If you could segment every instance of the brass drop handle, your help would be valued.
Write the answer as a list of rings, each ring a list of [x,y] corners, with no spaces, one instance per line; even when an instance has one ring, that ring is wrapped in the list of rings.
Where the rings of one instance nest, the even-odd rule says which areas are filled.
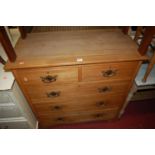
[[[42,81],[42,82],[47,83],[55,82],[57,79],[57,75],[53,76],[49,75],[41,77],[40,77]]]
[[[103,78],[104,77],[111,77],[116,75],[117,74],[117,70],[108,69],[110,70],[102,71]]]
[[[106,87],[98,88],[99,93],[104,93],[109,92],[113,89],[111,87],[105,86]]]
[[[46,94],[47,96],[47,97],[51,98],[60,96],[60,91],[55,92],[57,91],[53,91],[51,92],[50,92]]]
[[[57,105],[53,107],[52,105],[51,110],[60,110],[62,107],[58,105]]]
[[[63,117],[59,117],[58,116],[57,121],[64,121],[64,118]]]
[[[99,107],[105,107],[106,105],[107,104],[103,101],[100,101],[96,103],[96,106]]]
[[[100,113],[93,115],[97,118],[103,117],[105,114],[106,113]]]

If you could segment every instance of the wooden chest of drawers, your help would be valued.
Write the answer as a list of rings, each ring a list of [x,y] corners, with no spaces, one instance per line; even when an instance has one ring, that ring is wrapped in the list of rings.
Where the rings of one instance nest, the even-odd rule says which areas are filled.
[[[6,69],[12,70],[28,101],[37,118],[38,118],[40,127],[45,128],[49,128],[54,125],[59,124],[100,120],[107,120],[117,118],[118,115],[124,103],[132,85],[134,79],[141,63],[145,58],[140,56],[134,43],[128,37],[123,35],[119,30],[114,30],[95,30],[71,32],[56,32],[46,33],[30,34],[26,40],[20,40],[16,48],[16,50],[18,57],[15,63],[7,62]]]

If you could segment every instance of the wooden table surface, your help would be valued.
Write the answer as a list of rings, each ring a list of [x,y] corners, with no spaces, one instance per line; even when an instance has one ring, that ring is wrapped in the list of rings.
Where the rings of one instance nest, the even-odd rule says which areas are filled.
[[[25,40],[20,39],[16,45],[15,50],[17,55],[17,59],[14,63],[8,62],[5,68],[8,70],[11,69],[20,68],[43,67],[66,65],[86,64],[91,63],[111,62],[116,60],[119,61],[146,59],[146,56],[142,57],[137,50],[137,45],[129,37],[125,35],[118,29],[106,29],[104,30],[94,30],[72,31],[51,32],[41,33],[33,33],[29,34]]]

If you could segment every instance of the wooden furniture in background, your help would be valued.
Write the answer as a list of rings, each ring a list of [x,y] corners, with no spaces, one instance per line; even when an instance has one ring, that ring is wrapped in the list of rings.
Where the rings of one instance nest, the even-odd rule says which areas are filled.
[[[20,26],[18,27],[21,35],[22,39],[25,39],[27,35],[27,34],[26,30],[24,26]]]
[[[3,48],[4,48],[7,55],[10,61],[13,62],[16,60],[16,54],[14,49],[9,38],[4,26],[0,26],[0,41],[2,44]],[[19,28],[18,26],[21,36],[22,39],[25,39],[27,35],[27,33],[24,27],[22,26],[20,26]]]
[[[129,30],[130,27],[128,26],[124,26],[122,27],[122,31],[124,34],[128,34]]]
[[[20,86],[39,122],[40,128],[49,128],[53,125],[97,120],[108,120],[118,118],[121,110],[122,109],[141,63],[145,58],[138,53],[137,46],[128,36],[123,34],[120,29],[106,29],[104,30],[70,31],[60,32],[36,33],[29,34],[25,40],[19,40],[19,41],[15,49],[16,50],[17,58],[14,63],[8,62],[5,67],[6,70],[11,70]]]
[[[143,80],[143,82],[146,82],[147,78],[152,70],[155,64],[155,55],[154,53],[152,58],[151,58],[149,63],[145,74]]]
[[[6,63],[6,62],[0,55],[0,64],[1,62],[4,66]]]
[[[0,41],[2,44],[3,48],[4,48],[7,55],[10,61],[13,62],[16,60],[16,54],[12,45],[8,36],[4,27],[0,26]]]
[[[155,35],[155,27],[148,27],[144,28],[146,29],[144,33],[144,36],[142,41],[138,49],[138,51],[139,51],[141,55],[145,55],[148,49],[148,47],[150,44],[154,35]]]
[[[143,36],[142,41],[140,44],[139,49],[138,49],[141,54],[143,55],[147,53],[149,45],[151,45],[152,40],[154,35],[155,35],[155,27],[145,27],[145,29],[143,33],[143,28],[142,26],[138,26],[136,32],[136,34],[134,40],[137,42],[138,39],[141,34]],[[150,62],[149,63],[145,74],[143,80],[142,78],[143,82],[146,82],[147,78],[149,75],[151,71],[152,70],[155,63],[155,55],[154,53],[152,58],[150,58]]]
[[[142,35],[143,26],[138,26],[136,32],[134,39],[134,41],[136,41],[137,42],[140,35]]]

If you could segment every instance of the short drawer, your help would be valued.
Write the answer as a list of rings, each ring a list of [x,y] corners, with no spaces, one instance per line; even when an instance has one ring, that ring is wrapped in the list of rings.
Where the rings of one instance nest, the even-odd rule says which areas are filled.
[[[37,87],[34,85],[29,86],[25,87],[26,89],[27,94],[28,94],[31,101],[31,102],[35,104],[36,103],[42,103],[51,102],[55,102],[60,101],[58,102],[63,102],[67,100],[75,100],[75,97],[78,96],[79,96],[78,93],[79,89],[78,84],[70,84],[66,86],[51,86]]]
[[[116,94],[118,95],[113,95],[104,97],[92,96],[86,97],[82,97],[78,100],[65,102],[55,102],[40,104],[41,103],[35,104],[33,106],[37,112],[39,116],[49,114],[49,115],[58,116],[62,114],[66,115],[71,114],[80,113],[81,111],[86,112],[92,112],[98,110],[103,110],[115,108],[121,108],[119,107],[123,104],[125,97],[123,94]],[[117,97],[117,101],[116,99]]]
[[[117,63],[110,63],[91,65],[84,65],[82,68],[82,81],[94,81],[111,80],[129,80],[133,77],[133,73],[134,74],[138,64],[138,62],[121,62]]]
[[[18,107],[14,104],[12,103],[6,103],[8,104],[4,104],[2,105],[1,103],[0,108],[0,118],[5,118],[14,117],[18,117],[22,116],[22,114]]]
[[[39,85],[54,85],[76,82],[78,81],[78,68],[76,67],[69,66],[67,67],[60,67],[44,68],[26,69],[18,70],[18,75],[23,83],[23,84],[28,85],[34,84]]]
[[[99,111],[95,111],[91,113],[82,113],[79,115],[72,115],[64,116],[62,113],[60,116],[56,117],[51,116],[47,115],[46,115],[41,118],[40,117],[40,121],[39,123],[41,128],[49,128],[55,125],[62,124],[76,123],[83,122],[104,120],[108,120],[116,118],[118,113],[118,110],[114,109],[114,110]]]

